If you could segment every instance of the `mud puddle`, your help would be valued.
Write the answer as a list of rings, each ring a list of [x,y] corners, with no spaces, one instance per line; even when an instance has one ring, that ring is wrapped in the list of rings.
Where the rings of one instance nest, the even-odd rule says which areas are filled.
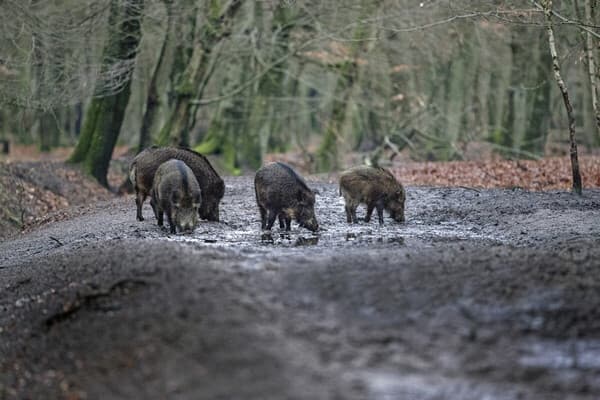
[[[210,223],[203,223],[191,234],[168,234],[165,229],[158,229],[147,232],[142,236],[150,240],[163,240],[198,246],[212,246],[224,249],[243,250],[255,250],[261,253],[266,251],[276,253],[280,251],[286,253],[293,249],[303,253],[306,247],[322,250],[359,248],[363,247],[372,249],[383,248],[387,249],[411,245],[423,245],[427,243],[473,241],[491,244],[501,244],[505,241],[497,235],[490,235],[479,233],[477,227],[467,227],[456,224],[446,223],[435,226],[427,225],[422,221],[417,220],[404,224],[396,224],[380,226],[375,223],[350,225],[342,224],[338,227],[328,227],[314,233],[300,228],[294,228],[288,232],[275,228],[271,231],[263,231],[253,227],[241,228],[231,227],[225,224],[214,224],[208,229],[202,228]],[[257,221],[254,225],[259,225]]]

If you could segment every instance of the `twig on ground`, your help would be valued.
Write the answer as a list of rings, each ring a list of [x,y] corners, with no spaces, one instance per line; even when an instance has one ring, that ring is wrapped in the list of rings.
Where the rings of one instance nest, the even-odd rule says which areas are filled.
[[[59,247],[64,245],[60,240],[52,236],[49,236],[49,240],[50,239],[54,241],[58,244]]]
[[[49,329],[56,324],[65,320],[85,307],[89,307],[96,301],[101,298],[110,296],[112,292],[121,287],[131,284],[145,286],[152,284],[158,284],[157,282],[136,278],[122,278],[111,284],[108,289],[84,294],[77,293],[75,300],[72,301],[65,304],[60,311],[46,318],[44,322],[44,326]]]

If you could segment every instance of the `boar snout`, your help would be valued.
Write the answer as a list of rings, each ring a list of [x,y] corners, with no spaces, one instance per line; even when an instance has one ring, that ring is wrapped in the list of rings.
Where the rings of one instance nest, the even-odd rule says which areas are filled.
[[[312,217],[300,223],[300,227],[301,226],[311,231],[314,232],[318,231],[319,227],[318,223],[315,217]]]
[[[176,219],[177,221],[177,226],[180,232],[187,233],[192,233],[197,225],[198,221],[198,207],[196,206],[191,208],[181,209],[178,210]]]
[[[390,215],[394,221],[398,222],[399,223],[404,223],[405,221],[404,209],[404,205],[399,203],[393,207],[390,208]]]

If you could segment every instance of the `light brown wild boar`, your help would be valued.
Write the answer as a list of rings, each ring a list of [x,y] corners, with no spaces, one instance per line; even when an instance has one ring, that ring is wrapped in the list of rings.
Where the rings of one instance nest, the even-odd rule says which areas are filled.
[[[383,209],[387,210],[392,218],[398,222],[404,222],[405,218],[404,216],[405,194],[404,188],[388,170],[382,168],[363,166],[358,166],[345,171],[340,176],[339,182],[340,194],[344,197],[345,203],[345,209],[348,223],[357,222],[356,209],[359,204],[366,204],[367,208],[365,220],[366,222],[370,221],[373,210],[377,209],[379,223],[383,225]]]
[[[150,193],[156,171],[161,164],[170,159],[178,159],[184,161],[192,170],[201,188],[203,200],[199,210],[200,217],[210,221],[219,221],[219,204],[224,194],[224,182],[214,169],[205,156],[186,148],[166,147],[159,147],[153,146],[142,151],[132,161],[129,172],[129,176],[136,192],[137,219],[143,222],[142,206],[146,198]]]
[[[279,217],[280,228],[291,229],[291,220],[295,219],[301,226],[313,231],[318,231],[318,224],[314,212],[315,194],[307,185],[301,176],[296,173],[289,165],[279,162],[275,162],[264,166],[256,172],[254,184],[257,203],[260,211],[262,229],[270,230],[275,220]]]
[[[171,233],[182,232],[191,232],[196,226],[198,222],[198,211],[202,200],[200,187],[192,171],[183,161],[172,159],[161,164],[156,172],[152,189],[151,204],[158,222],[158,226],[163,226],[163,214],[166,213]]]

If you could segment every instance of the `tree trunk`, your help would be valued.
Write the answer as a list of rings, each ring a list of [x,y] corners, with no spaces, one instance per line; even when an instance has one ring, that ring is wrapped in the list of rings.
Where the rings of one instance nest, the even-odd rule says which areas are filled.
[[[92,99],[84,118],[82,133],[75,150],[68,161],[76,163],[83,163],[84,170],[92,175],[103,185],[108,187],[107,176],[108,168],[119,133],[130,94],[130,80],[132,69],[127,68],[119,78],[125,82],[122,88],[116,93]],[[143,0],[129,0],[124,4],[120,4],[119,0],[112,0],[110,9],[109,22],[110,27],[120,27],[109,34],[108,41],[104,50],[104,58],[102,67],[104,71],[114,67],[112,63],[116,60],[126,63],[134,60],[137,53],[137,49],[141,36],[141,16],[143,5]],[[96,93],[102,92],[104,82],[100,81],[96,86]]]
[[[561,92],[567,113],[569,124],[570,154],[573,182],[573,191],[581,196],[582,192],[582,182],[579,168],[577,148],[575,137],[575,119],[567,88],[563,80],[561,75],[552,23],[552,0],[546,0],[544,3],[544,8],[549,45],[553,66],[554,75],[558,86]]]
[[[317,171],[329,171],[339,168],[339,146],[343,141],[343,134],[342,130],[346,117],[346,111],[348,102],[356,76],[356,64],[354,60],[348,60],[340,68],[339,75],[333,97],[333,104],[331,114],[325,131],[325,135],[318,150],[317,157]]]
[[[219,0],[210,0],[206,11],[207,19],[202,26],[190,59],[175,88],[176,97],[174,109],[168,120],[161,130],[158,141],[162,145],[189,145],[189,130],[192,124],[192,116],[194,112],[193,99],[200,99],[207,83],[210,63],[210,53],[223,40],[229,36],[232,21],[236,13],[242,4],[242,0],[233,0],[227,3],[227,7],[222,11]]]
[[[40,140],[39,145],[40,151],[45,152],[50,151],[53,147],[57,146],[59,141],[60,135],[60,129],[58,125],[57,117],[54,112],[54,109],[52,109],[47,111],[41,112],[39,116],[39,130]]]
[[[367,38],[377,30],[377,26],[373,24],[369,26],[359,25],[353,35],[354,42],[351,46],[348,57],[340,62],[333,65],[338,75],[336,87],[334,92],[332,109],[330,117],[325,130],[325,134],[317,153],[316,166],[317,171],[330,171],[339,168],[340,155],[349,150],[348,137],[344,130],[349,114],[350,101],[353,93],[353,87],[359,79],[360,68],[359,57],[367,52],[368,46]],[[378,11],[381,1],[364,3],[364,18],[372,17],[373,11]]]
[[[156,121],[160,105],[159,82],[159,78],[163,73],[163,71],[166,66],[165,60],[167,47],[171,43],[173,32],[173,13],[171,0],[164,1],[167,12],[167,21],[166,32],[152,77],[150,82],[146,104],[141,126],[140,131],[140,138],[138,148],[138,153],[152,144],[152,128],[156,125]]]
[[[598,103],[598,95],[596,77],[597,70],[596,67],[594,51],[594,44],[591,32],[587,31],[585,32],[586,38],[585,47],[588,64],[588,72],[590,83],[590,91],[592,103],[592,108],[595,116],[597,136],[600,138],[600,111]],[[591,0],[584,0],[585,18],[585,23],[589,26],[593,25]]]
[[[52,100],[54,87],[58,81],[57,77],[58,73],[56,63],[52,56],[57,50],[50,40],[46,36],[34,34],[33,38],[37,44],[32,54],[34,61],[34,74],[38,95],[43,105],[43,109],[36,112],[36,116],[38,121],[38,131],[39,139],[38,143],[40,151],[47,152],[51,150],[60,132],[58,127],[55,108]]]
[[[551,76],[547,66],[552,62],[550,54],[546,51],[543,36],[543,32],[540,32],[540,36],[535,38],[535,42],[532,41],[528,81],[525,82],[528,87],[535,87],[535,89],[530,89],[528,96],[528,108],[527,125],[524,138],[524,146],[518,149],[538,155],[543,155],[550,125],[551,105],[551,87],[550,82]]]
[[[280,117],[289,111],[282,107],[279,98],[284,96],[286,88],[286,75],[285,71],[289,71],[289,61],[284,61],[278,64],[278,68],[272,70],[266,65],[271,65],[288,53],[291,32],[296,26],[296,13],[293,8],[285,7],[278,7],[274,10],[270,24],[270,46],[264,46],[264,50],[260,48],[258,43],[252,41],[255,48],[254,62],[255,68],[254,73],[262,73],[265,69],[269,69],[258,81],[255,89],[249,98],[246,106],[248,123],[244,130],[247,137],[239,148],[240,161],[252,168],[258,168],[262,163],[263,155],[270,150],[281,152],[288,150],[292,139],[290,126],[283,128],[285,121]],[[255,26],[269,25],[264,23],[264,6],[259,3],[255,6],[254,15]],[[243,83],[248,77],[238,80]]]

